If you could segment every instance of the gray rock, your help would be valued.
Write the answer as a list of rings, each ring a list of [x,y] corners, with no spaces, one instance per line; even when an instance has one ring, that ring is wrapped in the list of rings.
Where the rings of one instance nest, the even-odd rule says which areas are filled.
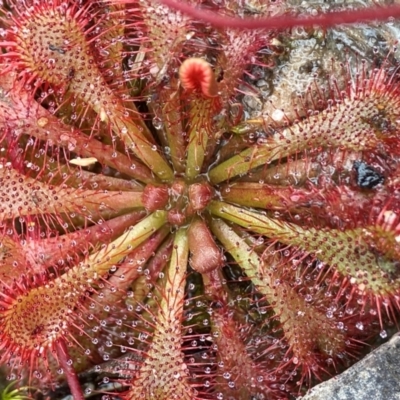
[[[298,399],[305,400],[393,400],[400,399],[400,337],[397,333],[391,340],[375,350],[359,362],[341,374],[324,383],[320,384],[309,391],[307,395]]]

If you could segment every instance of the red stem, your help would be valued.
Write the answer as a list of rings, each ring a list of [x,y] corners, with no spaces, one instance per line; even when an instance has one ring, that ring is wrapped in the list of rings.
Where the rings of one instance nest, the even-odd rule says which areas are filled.
[[[185,2],[174,0],[160,0],[160,2],[169,7],[180,11],[190,16],[194,19],[209,23],[216,27],[224,28],[247,29],[258,29],[279,30],[291,28],[299,26],[308,27],[315,26],[330,27],[342,24],[348,24],[360,22],[377,21],[384,21],[391,17],[400,17],[400,5],[396,5],[388,7],[374,7],[362,9],[339,11],[335,11],[314,16],[293,16],[285,15],[273,17],[251,18],[239,18],[226,16],[207,10],[203,10],[196,7]]]
[[[72,363],[71,366],[68,362],[70,358],[66,344],[63,339],[59,339],[55,345],[60,366],[63,368],[70,390],[74,400],[84,400],[84,395],[81,387],[75,370]]]

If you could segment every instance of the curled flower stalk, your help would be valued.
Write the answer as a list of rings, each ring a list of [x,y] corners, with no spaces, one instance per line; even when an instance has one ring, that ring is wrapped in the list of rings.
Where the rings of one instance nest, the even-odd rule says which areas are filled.
[[[400,96],[399,70],[389,55],[377,68],[348,63],[337,77],[327,74],[325,88],[316,83],[289,110],[250,116],[243,106],[256,65],[264,71],[281,61],[276,51],[278,33],[257,24],[257,29],[236,30],[234,21],[263,21],[270,11],[256,7],[259,17],[249,17],[254,11],[237,1],[225,0],[219,4],[194,0],[180,6],[168,1],[8,1],[0,7],[0,287],[0,361],[9,371],[8,379],[41,389],[56,399],[59,385],[68,385],[74,398],[83,399],[93,389],[81,387],[87,373],[103,374],[103,382],[96,390],[105,395],[129,399],[202,400],[237,398],[286,399],[305,392],[314,382],[339,372],[355,360],[372,337],[385,335],[387,327],[396,324],[399,309],[400,201],[398,193]],[[233,24],[213,26],[192,17],[195,9]],[[284,3],[278,6],[274,24],[286,13]],[[111,376],[114,386],[105,387]],[[321,15],[314,18],[325,26]]]

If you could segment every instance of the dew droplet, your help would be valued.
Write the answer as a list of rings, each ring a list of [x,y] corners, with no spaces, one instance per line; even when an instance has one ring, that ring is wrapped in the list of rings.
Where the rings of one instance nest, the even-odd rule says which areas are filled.
[[[360,321],[356,323],[356,328],[362,331],[363,329],[364,331],[364,324]]]
[[[158,129],[162,129],[163,125],[163,124],[162,120],[158,117],[154,117],[152,121],[152,123],[155,129],[160,130]]]

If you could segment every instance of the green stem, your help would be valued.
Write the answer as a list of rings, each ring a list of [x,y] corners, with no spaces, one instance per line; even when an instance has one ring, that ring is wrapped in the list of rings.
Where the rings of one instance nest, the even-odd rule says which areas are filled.
[[[104,304],[116,304],[126,297],[126,290],[131,286],[133,282],[135,283],[143,276],[146,286],[148,285],[148,275],[143,274],[142,268],[148,269],[146,264],[149,259],[159,247],[170,232],[169,227],[165,225],[156,232],[129,254],[126,260],[118,266],[118,271],[108,279],[108,284],[101,292],[102,297],[97,294],[91,298],[96,303],[95,307],[91,312],[96,315],[99,320],[107,317],[107,313],[104,309]],[[135,289],[135,299],[137,294]]]
[[[80,98],[86,106],[92,108],[98,115],[100,121],[107,125],[140,160],[163,181],[171,181],[175,175],[169,165],[159,152],[150,132],[136,107],[132,103],[129,109],[125,107],[121,99],[107,83],[96,63],[96,55],[92,51],[90,42],[84,27],[87,23],[79,12],[71,14],[69,18],[65,18],[62,11],[52,4],[47,3],[30,14],[20,18],[20,29],[26,29],[27,35],[23,37],[15,35],[15,46],[18,47],[25,64],[30,66],[32,73],[34,73],[44,81],[54,85],[67,84],[69,91]],[[53,67],[49,69],[48,60],[41,54],[48,54],[48,44],[47,27],[55,20],[59,20],[58,30],[51,30],[55,37],[51,39],[59,41],[62,47],[66,41],[74,43],[72,47],[62,52],[52,52],[52,63]],[[33,30],[28,27],[38,24],[38,29]],[[35,52],[30,45],[31,41],[36,44]],[[57,74],[53,73],[53,69],[57,69]]]
[[[19,250],[19,254],[24,255],[28,261],[30,261],[32,272],[37,273],[43,272],[48,267],[55,264],[61,260],[65,260],[71,256],[71,253],[75,255],[82,254],[94,243],[98,242],[103,243],[108,243],[113,239],[122,235],[127,228],[135,224],[145,216],[145,210],[130,212],[126,214],[106,221],[101,224],[98,224],[61,235],[45,238],[39,241],[35,238],[27,240],[23,247],[17,242],[15,250]],[[19,259],[14,256],[9,261],[9,268],[12,269],[12,261]]]
[[[296,153],[321,146],[326,148],[339,147],[356,151],[375,149],[379,144],[388,143],[392,140],[391,135],[384,136],[381,126],[390,125],[395,117],[395,110],[398,106],[397,101],[389,96],[387,100],[383,101],[379,90],[374,88],[375,80],[380,78],[376,76],[371,76],[369,84],[371,85],[370,94],[360,93],[343,98],[341,102],[328,108],[315,116],[311,116],[296,124],[284,129],[265,139],[264,143],[255,145],[232,157],[211,170],[209,174],[211,182],[216,184],[239,175],[244,175],[253,169]]]
[[[179,173],[183,173],[185,169],[184,163],[186,147],[186,132],[184,132],[182,124],[182,111],[181,100],[179,94],[178,80],[171,80],[170,85],[169,86],[174,89],[165,89],[160,94],[160,101],[163,106],[160,109],[166,135],[167,143],[170,149],[170,153],[171,161],[174,167],[174,170]]]
[[[99,251],[89,256],[87,263],[90,269],[101,275],[107,272],[112,264],[117,262],[127,255],[134,249],[148,238],[165,224],[167,216],[167,212],[163,211],[156,211],[129,229],[128,232],[113,241],[110,245],[106,246]]]
[[[102,119],[110,123],[113,131],[118,135],[127,147],[133,151],[135,155],[149,167],[151,171],[155,173],[162,181],[172,181],[174,177],[174,174],[167,162],[160,154],[156,145],[148,140],[142,132],[143,130],[143,124],[136,124],[131,120],[126,118],[124,115],[125,109],[117,97],[109,100],[115,104],[109,112],[108,114],[96,104],[94,107],[95,111],[99,113]]]
[[[1,87],[8,93],[7,97],[0,97],[0,116],[2,120],[6,120],[9,127],[21,129],[20,121],[24,121],[24,132],[38,139],[48,142],[56,143],[67,150],[72,151],[82,158],[94,157],[98,162],[116,169],[121,172],[142,182],[149,183],[156,182],[149,168],[148,168],[141,163],[115,150],[114,146],[104,144],[92,137],[87,136],[83,132],[76,128],[71,127],[61,122],[58,118],[36,102],[32,101],[31,97],[23,87],[19,87],[9,75],[6,75],[1,83]]]
[[[132,382],[127,398],[131,400],[138,400],[144,398],[150,398],[146,394],[151,393],[161,399],[178,398],[184,400],[190,400],[194,398],[194,394],[189,382],[189,372],[187,368],[182,350],[182,324],[188,256],[189,250],[187,232],[185,228],[181,228],[176,233],[170,262],[165,274],[165,285],[162,289],[162,297],[157,307],[157,311],[153,318],[154,330],[150,347],[146,352],[146,358],[140,368],[139,373]]]
[[[174,240],[174,236],[170,235],[158,248],[153,258],[147,263],[146,268],[150,273],[147,275],[142,275],[137,278],[133,283],[132,288],[133,294],[133,298],[126,299],[129,304],[137,304],[143,302],[145,297],[153,287],[156,281],[158,280],[160,272],[163,271],[167,264],[169,264],[171,257],[173,244]]]
[[[171,313],[171,301],[174,305],[176,311],[175,315],[178,320],[182,319],[185,281],[187,271],[189,248],[187,230],[188,229],[182,228],[176,233],[169,267],[166,276],[167,286],[164,291],[171,294],[164,297],[161,303],[160,308],[165,315],[165,316]]]
[[[189,142],[187,150],[187,155],[186,174],[187,179],[192,180],[200,173],[203,165],[206,150],[210,132],[209,120],[212,115],[211,111],[212,109],[212,100],[196,99],[191,106],[189,121],[190,121]]]
[[[277,240],[288,245],[296,246],[306,252],[313,255],[321,261],[336,269],[339,273],[353,281],[358,287],[361,292],[368,292],[378,296],[386,295],[391,292],[397,291],[400,287],[400,280],[396,268],[396,263],[389,259],[375,255],[362,238],[363,228],[342,231],[337,229],[320,229],[310,228],[304,229],[294,224],[272,219],[266,216],[221,202],[213,201],[208,207],[212,214],[233,222],[245,228],[249,231],[264,235],[273,240]]]
[[[222,200],[239,205],[267,209],[287,209],[288,205],[288,199],[290,199],[290,195],[294,190],[289,187],[278,187],[252,182],[234,182],[236,183],[223,185],[220,192]]]
[[[4,220],[18,217],[22,215],[36,215],[68,213],[76,212],[83,213],[91,213],[98,215],[103,211],[123,211],[139,207],[143,207],[142,196],[142,192],[137,191],[131,192],[109,192],[106,190],[93,190],[69,188],[62,186],[54,186],[45,184],[27,176],[19,174],[16,170],[11,167],[0,168],[0,182],[2,182],[2,187],[0,193],[2,204],[0,208],[0,218]]]
[[[211,230],[224,247],[232,256],[256,286],[260,287],[265,295],[270,298],[273,293],[269,288],[271,283],[269,274],[262,275],[257,267],[261,265],[262,261],[258,255],[253,251],[249,251],[249,244],[233,231],[231,227],[221,220],[217,219],[210,219]]]
[[[111,268],[165,224],[167,216],[166,211],[157,211],[132,227],[124,234],[109,244],[104,246],[99,250],[90,255],[83,261],[71,268],[65,273],[50,281],[45,277],[39,285],[32,287],[26,287],[15,294],[8,307],[12,307],[12,312],[7,312],[1,322],[2,331],[6,332],[6,336],[16,351],[22,354],[26,352],[36,357],[36,349],[40,348],[53,350],[58,340],[74,340],[72,325],[79,327],[74,319],[78,318],[76,311],[82,306],[81,302],[90,287],[98,282],[99,278],[107,274]],[[36,365],[38,361],[34,360],[31,365]]]
[[[280,269],[275,269],[279,259],[273,256],[268,259],[268,264],[257,255],[240,236],[235,233],[228,224],[220,220],[212,220],[211,225],[213,232],[217,238],[234,258],[270,304],[276,316],[280,320],[285,338],[294,354],[298,359],[300,363],[308,364],[313,358],[313,354],[316,346],[323,352],[340,351],[345,347],[344,336],[340,331],[334,328],[334,323],[326,316],[326,312],[322,312],[318,309],[317,302],[315,307],[310,307],[301,294],[296,292],[287,282],[281,281]]]

